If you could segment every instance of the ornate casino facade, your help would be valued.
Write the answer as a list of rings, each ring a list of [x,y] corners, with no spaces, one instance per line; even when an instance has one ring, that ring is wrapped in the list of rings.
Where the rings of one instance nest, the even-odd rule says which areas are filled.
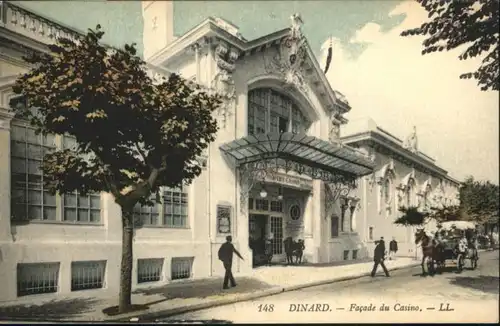
[[[144,32],[144,55],[151,77],[155,80],[174,72],[224,97],[224,103],[216,113],[220,128],[215,140],[200,159],[204,171],[191,183],[175,189],[162,189],[161,203],[152,207],[136,207],[134,245],[133,287],[138,288],[189,279],[222,275],[223,269],[216,253],[228,234],[232,235],[234,244],[246,259],[235,261],[234,271],[248,274],[258,262],[263,240],[271,240],[275,264],[284,261],[283,241],[288,237],[305,241],[304,259],[310,264],[363,259],[371,255],[373,239],[381,236],[397,238],[403,248],[401,255],[413,255],[412,230],[397,228],[392,224],[399,206],[408,202],[425,205],[429,200],[453,200],[458,182],[452,178],[430,158],[415,150],[416,136],[404,143],[371,122],[350,125],[344,115],[352,109],[341,93],[331,88],[301,29],[301,15],[292,15],[289,27],[250,41],[245,39],[234,25],[220,18],[209,18],[180,37],[173,36],[172,2],[143,2]],[[4,282],[0,295],[0,301],[20,300],[34,294],[92,295],[96,291],[118,292],[121,243],[121,211],[109,193],[81,196],[77,193],[51,196],[43,188],[43,175],[38,166],[46,149],[74,146],[73,138],[57,135],[37,136],[27,122],[14,118],[9,108],[13,84],[18,75],[30,69],[20,58],[28,51],[46,51],[46,46],[58,36],[70,37],[78,32],[7,2],[2,2],[0,82],[0,275]]]

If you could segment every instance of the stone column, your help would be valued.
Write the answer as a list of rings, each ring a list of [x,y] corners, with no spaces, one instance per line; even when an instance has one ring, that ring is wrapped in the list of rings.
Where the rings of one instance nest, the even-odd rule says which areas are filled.
[[[10,123],[13,117],[13,113],[8,111],[9,110],[0,107],[0,166],[2,167],[0,170],[0,242],[12,240],[11,231],[11,192],[10,194],[11,186],[10,149]]]

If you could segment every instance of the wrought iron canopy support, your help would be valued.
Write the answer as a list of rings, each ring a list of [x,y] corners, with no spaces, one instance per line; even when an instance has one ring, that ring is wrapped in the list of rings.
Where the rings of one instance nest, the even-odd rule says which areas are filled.
[[[248,203],[249,195],[251,191],[257,183],[265,181],[269,176],[273,177],[278,171],[278,166],[269,162],[264,160],[259,162],[252,163],[239,165],[238,170],[239,174],[240,188],[240,210],[245,213]]]
[[[351,191],[357,188],[357,183],[356,179],[339,178],[336,182],[325,182],[325,219],[336,201],[341,198],[348,197]]]

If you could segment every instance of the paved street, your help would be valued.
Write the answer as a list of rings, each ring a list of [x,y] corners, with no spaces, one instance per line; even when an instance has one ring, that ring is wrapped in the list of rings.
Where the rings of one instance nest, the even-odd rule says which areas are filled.
[[[420,267],[392,272],[391,278],[385,278],[380,270],[376,278],[365,278],[295,291],[255,300],[188,313],[163,319],[163,321],[196,320],[205,320],[209,319],[224,320],[236,323],[243,322],[261,323],[266,322],[414,322],[498,322],[499,278],[499,251],[485,252],[480,254],[479,268],[475,270],[465,270],[459,275],[451,267],[444,274],[425,278],[420,276]],[[382,312],[379,308],[383,305],[388,308]],[[313,309],[321,311],[295,311]]]

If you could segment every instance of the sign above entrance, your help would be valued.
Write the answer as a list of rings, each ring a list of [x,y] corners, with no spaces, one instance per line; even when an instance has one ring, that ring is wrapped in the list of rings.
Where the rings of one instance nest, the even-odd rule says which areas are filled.
[[[313,184],[312,180],[305,179],[300,177],[296,176],[289,175],[285,173],[273,173],[266,175],[264,182],[274,183],[293,188],[297,188],[303,190],[307,190],[309,191],[313,189]]]

